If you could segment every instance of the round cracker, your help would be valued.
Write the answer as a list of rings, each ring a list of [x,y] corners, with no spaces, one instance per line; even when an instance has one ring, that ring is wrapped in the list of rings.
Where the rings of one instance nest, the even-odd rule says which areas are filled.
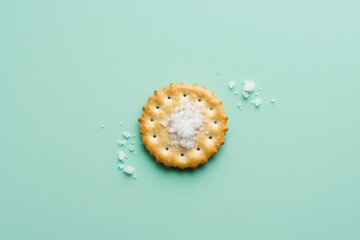
[[[142,141],[144,145],[150,153],[157,161],[162,163],[168,167],[177,167],[182,169],[187,168],[195,168],[201,164],[205,164],[211,156],[217,153],[219,149],[224,143],[225,135],[228,129],[227,124],[228,117],[225,113],[222,103],[214,94],[201,87],[196,84],[172,83],[169,86],[154,92],[154,95],[149,98],[146,105],[144,106],[142,115],[139,119],[140,125],[140,133],[142,137]],[[162,124],[168,121],[168,119],[176,107],[186,101],[190,102],[203,110],[203,121],[201,129],[198,134],[193,148],[188,149],[183,147],[171,144],[170,137],[166,127]]]

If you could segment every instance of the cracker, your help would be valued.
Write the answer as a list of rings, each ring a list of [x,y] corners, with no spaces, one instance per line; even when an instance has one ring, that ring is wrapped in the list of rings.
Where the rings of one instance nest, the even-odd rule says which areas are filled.
[[[143,107],[143,111],[142,115],[139,119],[140,125],[140,132],[143,144],[154,158],[168,167],[189,168],[195,168],[201,164],[205,164],[211,156],[217,153],[219,149],[224,143],[225,135],[228,129],[227,124],[228,117],[225,113],[221,101],[217,99],[215,95],[206,90],[206,88],[196,85],[180,83],[171,83],[168,87],[155,91],[153,96],[148,99],[147,104]],[[166,126],[169,118],[176,108],[187,102],[202,110],[202,123],[201,127],[197,132],[193,147],[187,148],[177,145],[172,144],[168,130]]]

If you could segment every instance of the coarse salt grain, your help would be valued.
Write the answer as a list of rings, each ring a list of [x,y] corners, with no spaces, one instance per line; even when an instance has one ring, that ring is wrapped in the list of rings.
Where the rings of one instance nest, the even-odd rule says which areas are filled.
[[[175,108],[175,112],[172,113],[169,118],[167,130],[170,135],[170,141],[172,145],[177,145],[188,149],[194,147],[195,142],[197,137],[197,134],[202,125],[203,119],[202,114],[202,110],[196,107],[192,103],[186,102]]]
[[[249,92],[251,92],[255,89],[256,85],[254,82],[250,81],[244,81],[244,91]]]
[[[228,84],[230,89],[233,89],[235,85],[235,82],[233,81],[229,81],[229,83]]]
[[[126,166],[123,170],[124,172],[130,175],[132,175],[135,171],[134,167],[130,166]]]
[[[244,92],[243,90],[242,95],[245,99],[249,98],[249,93],[245,91]]]
[[[257,98],[251,102],[256,106],[254,107],[259,107],[261,105],[262,101],[260,98]]]
[[[120,167],[118,168],[122,170],[124,167],[124,165],[123,164],[119,164],[118,167]]]
[[[123,162],[123,161],[127,159],[127,155],[122,151],[119,151],[118,154],[118,159]]]
[[[120,146],[126,146],[127,141],[123,140],[120,140],[116,143]]]
[[[130,133],[126,131],[124,131],[123,134],[123,136],[127,139],[131,137],[131,133]]]
[[[161,121],[160,123],[163,127],[167,127],[167,121]]]
[[[275,103],[275,99],[273,98],[271,99],[270,100],[271,103]]]

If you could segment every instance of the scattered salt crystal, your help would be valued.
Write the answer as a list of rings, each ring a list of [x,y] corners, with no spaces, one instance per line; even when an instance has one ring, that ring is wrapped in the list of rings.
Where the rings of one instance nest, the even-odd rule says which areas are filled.
[[[118,167],[120,167],[118,168],[122,170],[124,167],[124,165],[123,164],[119,164]]]
[[[131,133],[130,133],[126,131],[124,131],[123,134],[123,136],[127,139],[131,137]]]
[[[256,84],[254,82],[250,81],[244,81],[244,91],[248,92],[252,92],[255,88]]]
[[[220,72],[216,72],[217,75],[220,75]]]
[[[119,151],[118,154],[118,159],[123,162],[126,158],[127,160],[127,156],[123,151]]]
[[[255,96],[259,96],[259,93],[256,93]]]
[[[134,147],[130,146],[129,149],[130,152],[133,152],[134,151]]]
[[[262,90],[261,86],[259,89],[258,87],[258,91],[261,91]]]
[[[133,179],[137,179],[138,177],[138,175],[134,174],[133,177]]]
[[[261,105],[262,101],[260,98],[257,98],[250,103],[252,103],[256,106],[254,107],[259,107]]]
[[[237,107],[240,108],[242,108],[243,104],[242,103],[238,103]]]
[[[245,91],[244,92],[243,90],[242,95],[245,99],[249,98],[249,93]]]
[[[235,82],[233,81],[229,81],[229,83],[228,84],[230,89],[233,89],[235,85]]]
[[[161,121],[161,123],[160,123],[163,127],[167,127],[167,121]]]
[[[189,102],[186,102],[175,108],[175,112],[171,113],[169,120],[167,130],[170,135],[170,141],[172,145],[176,145],[181,146],[188,149],[193,147],[197,137],[198,130],[201,128],[203,121],[202,112],[204,112]]]
[[[133,141],[131,141],[131,145],[134,145],[136,143]]]
[[[120,146],[126,146],[127,141],[123,140],[120,140],[116,143]]]
[[[123,170],[124,172],[130,175],[132,175],[135,171],[134,167],[130,166],[126,166]]]
[[[236,95],[238,95],[238,92],[236,91],[233,93]]]
[[[101,128],[104,129],[106,127],[103,125],[101,125]]]
[[[271,103],[275,103],[275,99],[273,98],[271,99],[270,100]]]

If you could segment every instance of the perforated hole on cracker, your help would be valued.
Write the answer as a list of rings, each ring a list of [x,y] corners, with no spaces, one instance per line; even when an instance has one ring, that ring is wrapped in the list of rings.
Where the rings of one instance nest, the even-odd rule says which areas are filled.
[[[153,96],[150,97],[143,109],[142,115],[139,119],[140,125],[140,133],[142,137],[142,142],[152,156],[158,161],[169,167],[188,168],[195,168],[200,165],[206,163],[211,156],[217,153],[219,149],[224,143],[225,135],[228,129],[227,124],[228,117],[225,113],[222,103],[216,96],[205,88],[195,84],[171,83],[168,87],[155,91]]]

